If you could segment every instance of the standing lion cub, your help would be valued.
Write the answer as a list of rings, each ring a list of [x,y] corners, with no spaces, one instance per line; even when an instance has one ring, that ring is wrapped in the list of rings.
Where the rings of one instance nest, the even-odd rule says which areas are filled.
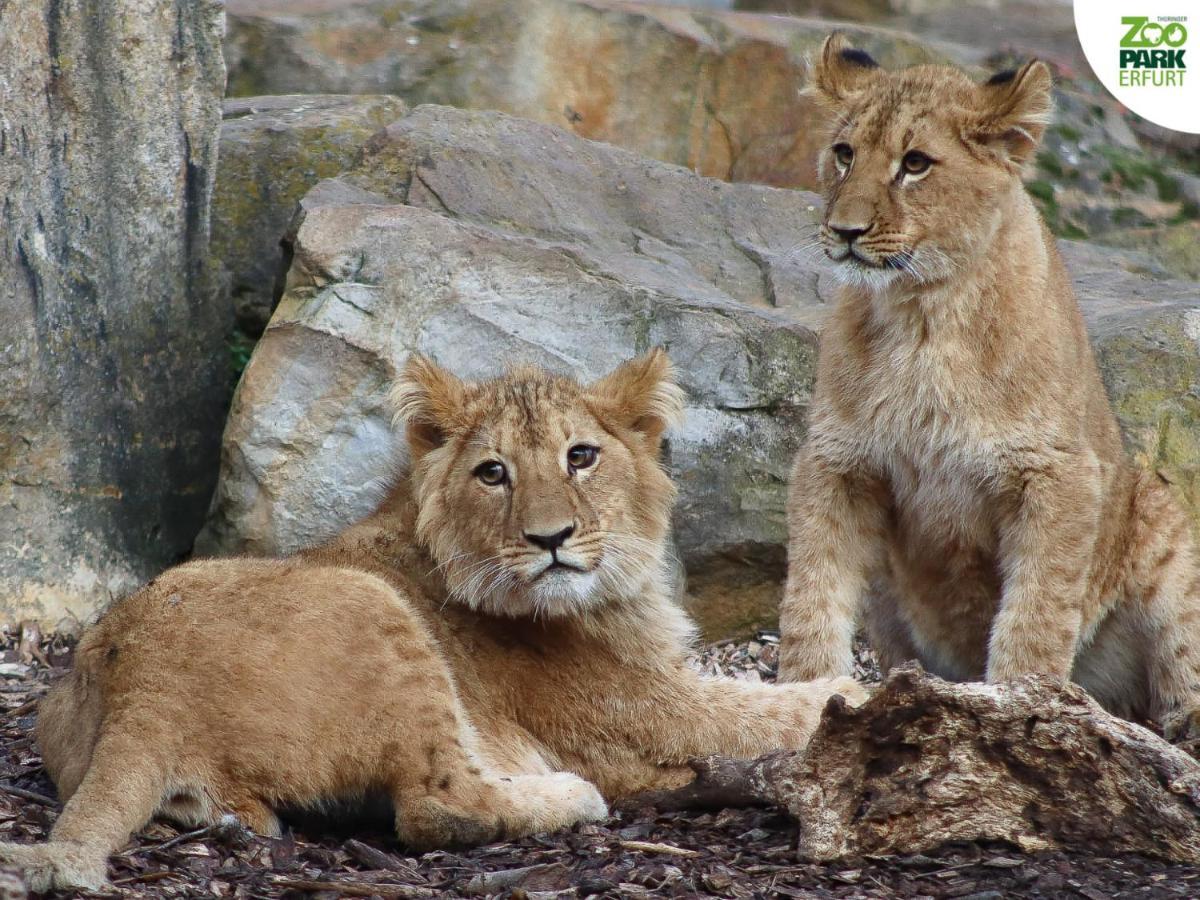
[[[833,692],[861,701],[864,692],[851,678],[786,687],[702,678],[684,662],[693,626],[667,596],[662,570],[673,486],[659,464],[660,437],[683,408],[666,356],[656,350],[587,387],[530,369],[484,383],[466,383],[422,358],[412,358],[392,397],[407,424],[412,470],[375,514],[321,548],[288,559],[201,561],[174,568],[110,610],[80,641],[74,672],[42,702],[37,733],[47,767],[67,803],[45,846],[0,845],[0,858],[31,869],[35,888],[100,887],[105,881],[107,856],[156,813],[193,828],[232,812],[256,832],[278,833],[277,809],[382,791],[394,802],[398,837],[412,847],[482,842],[564,827],[607,815],[605,799],[687,782],[686,760],[704,754],[743,756],[804,744]]]
[[[1178,727],[1197,709],[1200,684],[1200,575],[1188,521],[1162,484],[1127,461],[1061,257],[1021,183],[1021,168],[1034,152],[1051,114],[1051,75],[1039,61],[976,84],[957,68],[922,66],[891,73],[835,35],[826,41],[814,74],[814,94],[836,114],[836,130],[820,164],[826,199],[821,238],[844,283],[821,346],[808,441],[796,461],[791,483],[789,575],[782,612],[782,677],[795,680],[848,673],[856,618],[864,604],[867,630],[885,668],[914,657],[945,678],[1000,680],[1034,672],[1075,679],[1115,713],[1165,717]]]

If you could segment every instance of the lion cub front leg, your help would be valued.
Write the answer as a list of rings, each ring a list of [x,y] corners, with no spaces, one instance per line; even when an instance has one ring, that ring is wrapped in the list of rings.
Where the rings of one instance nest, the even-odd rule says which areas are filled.
[[[568,772],[548,772],[544,774],[506,774],[486,768],[477,759],[463,758],[445,769],[432,787],[414,790],[406,787],[395,794],[397,835],[405,846],[420,851],[459,846],[473,846],[499,840],[510,840],[533,834],[561,830],[582,822],[599,821],[607,817],[608,808],[597,788],[586,780]]]
[[[642,716],[619,724],[639,750],[668,765],[685,765],[691,758],[711,755],[751,758],[779,749],[804,749],[818,725],[825,706],[833,694],[839,694],[855,707],[866,700],[870,691],[849,676],[781,685],[742,681],[726,677],[706,677],[681,666],[664,690],[656,691],[653,716]]]
[[[882,486],[873,479],[837,470],[816,456],[802,451],[794,466],[789,489],[789,525],[788,576],[780,611],[781,653],[779,672],[780,681],[803,681],[852,673],[852,648],[858,610],[872,576],[883,561],[886,497]]]
[[[1086,583],[1098,532],[1101,492],[1096,467],[1082,460],[1073,460],[1064,466],[1030,468],[1022,473],[1020,496],[1011,511],[1001,520],[1000,563],[1004,578],[1000,606],[992,626],[988,648],[987,681],[1007,681],[1028,674],[1049,674],[1065,681],[1070,677],[1083,623]]]
[[[538,771],[512,773],[495,768],[480,747],[478,736],[456,696],[443,696],[448,708],[433,716],[433,726],[422,739],[423,753],[398,755],[388,776],[389,787],[396,806],[396,827],[400,841],[413,849],[426,850],[449,846],[468,846],[566,828],[580,822],[600,820],[608,816],[607,806],[595,785],[571,773],[552,771],[547,767]],[[395,740],[411,740],[400,727]],[[415,765],[414,755],[424,760]],[[537,759],[529,762],[537,769]]]

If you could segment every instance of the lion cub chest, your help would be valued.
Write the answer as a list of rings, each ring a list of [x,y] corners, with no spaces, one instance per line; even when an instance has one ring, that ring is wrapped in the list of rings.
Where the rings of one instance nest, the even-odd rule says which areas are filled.
[[[836,445],[851,449],[842,466],[874,476],[886,486],[890,510],[886,552],[887,582],[926,666],[950,677],[979,677],[984,665],[988,631],[999,604],[1001,587],[998,563],[1003,462],[1006,429],[980,400],[981,390],[977,375],[957,376],[955,367],[924,349],[902,348],[862,368],[851,381],[861,387],[858,396],[840,398]]]
[[[1002,467],[999,448],[1003,446],[1005,426],[999,422],[982,378],[955,348],[898,339],[880,343],[843,383],[859,386],[855,395],[839,397],[839,445],[853,447],[854,463],[889,485],[898,541],[935,557],[961,548],[987,552],[995,548],[995,476]]]

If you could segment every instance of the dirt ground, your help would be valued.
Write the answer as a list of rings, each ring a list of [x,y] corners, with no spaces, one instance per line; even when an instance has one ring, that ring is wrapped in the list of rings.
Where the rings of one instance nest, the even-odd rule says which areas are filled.
[[[785,816],[769,810],[728,810],[717,813],[660,814],[648,809],[623,813],[604,823],[458,853],[436,852],[413,858],[381,827],[350,833],[325,823],[295,823],[283,839],[264,839],[232,825],[208,832],[181,833],[164,824],[152,824],[113,859],[110,870],[113,888],[105,897],[387,898],[500,896],[520,898],[593,897],[850,898],[1045,898],[1200,897],[1200,869],[1133,856],[1110,858],[1065,853],[1023,854],[1008,845],[951,845],[930,856],[862,858],[833,865],[801,864],[794,859],[795,827]],[[37,654],[18,648],[18,635],[6,635],[0,651],[0,840],[43,841],[60,808],[31,737],[37,699],[70,662],[70,646],[56,638],[40,641]],[[701,669],[754,679],[774,677],[775,636],[763,635],[757,641],[708,647],[695,661]],[[13,876],[0,872],[0,897],[15,896]],[[865,656],[860,675],[874,674]]]

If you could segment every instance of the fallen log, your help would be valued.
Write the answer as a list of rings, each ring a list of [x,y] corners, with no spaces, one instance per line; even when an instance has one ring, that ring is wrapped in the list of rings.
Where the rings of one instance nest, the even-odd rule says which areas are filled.
[[[946,682],[911,666],[894,670],[877,692],[857,709],[833,697],[809,746],[804,752],[774,754],[754,761],[696,760],[697,779],[690,785],[652,798],[660,808],[682,808],[688,801],[704,807],[717,797],[731,805],[779,805],[799,821],[799,857],[809,860],[829,860],[861,854],[921,854],[953,841],[1006,841],[1025,850],[1059,849],[1108,854],[1140,853],[1178,862],[1200,863],[1200,762],[1147,729],[1108,714],[1080,688],[1036,676],[1005,685]]]
[[[786,770],[794,765],[795,752],[778,751],[752,760],[715,756],[693,758],[687,763],[696,775],[692,782],[675,789],[644,792],[627,798],[616,805],[618,809],[632,812],[649,807],[664,812],[734,808],[778,805],[780,801],[775,785],[777,777],[776,766]]]

